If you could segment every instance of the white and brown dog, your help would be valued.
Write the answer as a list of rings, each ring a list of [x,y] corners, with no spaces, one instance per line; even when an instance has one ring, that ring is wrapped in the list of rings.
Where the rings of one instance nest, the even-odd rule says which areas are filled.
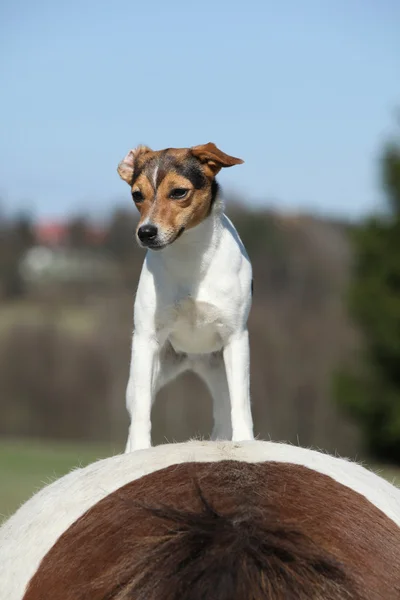
[[[130,186],[133,199],[141,215],[136,233],[140,246],[148,249],[141,274],[134,309],[134,329],[130,373],[126,397],[131,422],[126,452],[151,447],[151,409],[157,390],[186,370],[192,370],[205,380],[214,399],[214,426],[211,439],[253,440],[253,428],[249,390],[249,345],[247,323],[252,297],[252,269],[248,256],[237,232],[224,212],[215,177],[221,168],[241,164],[242,160],[225,154],[211,143],[190,148],[153,151],[144,145],[130,151],[118,167],[118,173]]]

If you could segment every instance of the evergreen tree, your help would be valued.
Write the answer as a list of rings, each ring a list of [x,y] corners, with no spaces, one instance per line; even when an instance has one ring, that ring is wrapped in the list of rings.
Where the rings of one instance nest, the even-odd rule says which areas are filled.
[[[400,139],[387,145],[382,153],[381,164],[382,183],[387,202],[387,209],[383,215],[369,218],[353,231],[354,257],[354,270],[349,296],[349,307],[351,315],[360,328],[363,335],[363,352],[357,372],[341,371],[336,380],[336,394],[341,404],[354,418],[361,427],[366,448],[375,456],[384,460],[400,463]]]

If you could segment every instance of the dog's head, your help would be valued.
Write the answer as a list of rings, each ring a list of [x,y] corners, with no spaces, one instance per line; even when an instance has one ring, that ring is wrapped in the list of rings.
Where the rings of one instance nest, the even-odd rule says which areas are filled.
[[[145,146],[140,146],[128,153],[118,166],[118,172],[121,178],[128,183],[131,188],[132,197],[140,213],[140,218],[136,233],[140,245],[155,250],[159,250],[174,242],[185,230],[195,227],[209,215],[218,190],[215,177],[221,168],[243,163],[241,159],[230,156],[221,151],[212,143],[189,148],[154,151]]]

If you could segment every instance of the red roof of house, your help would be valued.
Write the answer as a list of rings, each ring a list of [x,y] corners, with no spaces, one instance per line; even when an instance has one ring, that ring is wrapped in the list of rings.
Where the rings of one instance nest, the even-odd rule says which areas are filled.
[[[39,223],[35,225],[35,235],[38,243],[46,245],[48,244],[55,245],[62,243],[67,240],[68,228],[66,224],[51,222],[45,222],[43,223]]]
[[[35,225],[34,230],[37,243],[41,245],[60,245],[68,241],[68,223],[56,222],[40,222]],[[106,230],[99,227],[89,225],[87,231],[87,242],[95,245],[102,242],[106,235]]]

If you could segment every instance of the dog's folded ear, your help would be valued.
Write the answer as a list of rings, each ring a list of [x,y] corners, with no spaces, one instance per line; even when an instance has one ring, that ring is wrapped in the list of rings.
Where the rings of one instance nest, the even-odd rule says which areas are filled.
[[[132,184],[132,180],[136,161],[140,155],[151,151],[151,149],[144,145],[140,145],[135,149],[130,150],[123,160],[119,164],[117,170],[121,178],[125,181],[130,185]]]
[[[229,167],[243,163],[243,160],[229,155],[223,152],[213,143],[210,142],[206,144],[197,146],[191,148],[191,152],[193,155],[210,169],[211,175],[215,176],[223,167]]]

